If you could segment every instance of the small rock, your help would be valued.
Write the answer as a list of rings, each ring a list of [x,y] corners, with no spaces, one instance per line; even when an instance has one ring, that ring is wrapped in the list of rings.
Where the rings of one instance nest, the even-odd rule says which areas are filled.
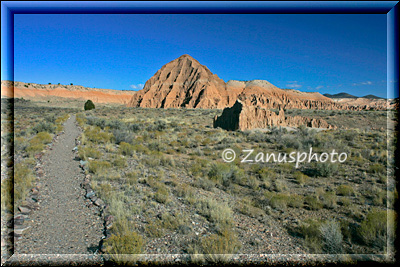
[[[104,205],[105,204],[104,201],[99,198],[94,202],[95,205],[100,207]]]
[[[95,192],[91,191],[88,191],[85,197],[87,198],[91,198],[90,197],[95,195]]]
[[[31,211],[32,210],[26,207],[20,206],[19,208],[18,206],[18,210],[22,213],[25,214],[29,214]]]
[[[37,188],[32,188],[31,193],[33,194],[31,195],[35,195],[39,194],[39,192]]]
[[[28,229],[31,227],[29,226],[25,227],[22,227],[14,228],[14,234],[16,234],[20,236],[21,235]]]

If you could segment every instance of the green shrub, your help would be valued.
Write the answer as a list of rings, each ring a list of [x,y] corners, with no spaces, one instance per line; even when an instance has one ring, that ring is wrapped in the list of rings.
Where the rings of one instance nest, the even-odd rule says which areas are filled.
[[[280,193],[276,193],[278,194],[273,194],[273,195],[270,199],[270,206],[275,209],[285,210],[289,201],[289,195]]]
[[[121,142],[119,146],[119,153],[120,153],[126,156],[132,156],[134,152],[134,148],[133,145],[130,144],[125,142]]]
[[[95,105],[94,104],[91,100],[87,100],[84,105],[84,110],[90,110],[95,109]]]
[[[96,159],[97,159],[101,158],[103,154],[98,150],[94,147],[90,146],[79,146],[78,149],[78,154],[80,159],[84,160],[88,160],[89,157]]]
[[[323,205],[327,208],[336,208],[337,206],[337,198],[335,192],[327,192],[322,195],[322,201]]]
[[[133,231],[128,231],[121,234],[112,234],[110,238],[109,238],[104,241],[104,245],[105,249],[108,254],[139,254],[143,253],[144,249],[144,242],[142,237],[137,233]],[[121,259],[117,257],[115,260]]]
[[[158,238],[163,236],[164,234],[164,233],[161,222],[159,219],[154,220],[156,221],[152,221],[147,225],[145,227],[145,232],[151,237],[158,237]]]
[[[375,246],[379,248],[383,248],[386,244],[387,228],[387,211],[376,210],[372,210],[367,216],[365,220],[361,224],[358,232],[363,241],[367,245]]]
[[[386,171],[385,167],[381,164],[377,163],[370,165],[369,170],[370,173],[375,173],[384,174]]]
[[[347,185],[341,185],[337,187],[336,191],[338,195],[347,196],[351,196],[355,194],[354,190],[351,186]]]
[[[308,208],[312,210],[317,210],[322,209],[323,205],[315,196],[306,196],[304,200],[305,204],[307,204]]]
[[[125,158],[119,156],[115,158],[113,162],[113,166],[115,167],[122,168],[127,166],[127,162]]]
[[[303,185],[309,181],[311,179],[308,176],[299,171],[297,171],[294,173],[294,177],[297,183],[301,185]]]
[[[107,169],[111,168],[111,164],[108,162],[106,161],[102,161],[94,160],[89,162],[89,171],[95,174],[100,173],[106,173],[107,171]]]
[[[32,170],[27,167],[26,164],[22,163],[17,163],[14,167],[14,201],[15,203],[19,203],[20,201],[24,201],[33,185],[33,182],[35,178],[32,172]]]
[[[206,217],[212,222],[213,222],[222,226],[226,225],[230,225],[233,223],[232,219],[233,213],[229,206],[227,204],[223,203],[218,203],[216,200],[212,199],[199,199],[195,204],[196,209],[197,209],[200,214]]]
[[[34,138],[41,142],[41,143],[46,144],[51,143],[52,139],[52,136],[47,132],[39,132]]]
[[[221,235],[215,234],[202,238],[201,241],[202,252],[205,254],[208,254],[209,259],[213,261],[217,260],[213,254],[234,254],[240,249],[241,245],[236,236],[234,232],[230,229],[224,229]]]
[[[221,183],[228,178],[231,172],[230,167],[229,165],[222,163],[212,163],[210,167],[210,171],[208,172],[208,176],[210,179],[218,182]]]
[[[157,202],[162,203],[167,203],[169,200],[169,192],[168,188],[160,183],[161,186],[159,187],[154,196],[154,198]]]
[[[338,170],[338,164],[331,163],[327,162],[329,163],[315,163],[316,166],[313,172],[315,176],[328,177],[330,177],[335,174]]]
[[[56,127],[53,123],[49,122],[42,121],[35,125],[32,129],[32,131],[36,133],[43,132],[54,133],[56,129]]]
[[[304,238],[304,242],[306,247],[310,249],[312,253],[320,253],[322,248],[320,227],[322,223],[321,222],[316,220],[308,219],[301,224],[299,228],[299,232]]]

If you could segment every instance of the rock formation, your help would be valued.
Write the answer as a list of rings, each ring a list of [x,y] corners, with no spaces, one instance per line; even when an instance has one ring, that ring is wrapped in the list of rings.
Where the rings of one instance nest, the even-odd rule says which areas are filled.
[[[236,99],[236,94],[227,90],[224,81],[210,71],[207,67],[200,64],[199,62],[188,55],[183,55],[165,65],[150,78],[145,84],[144,88],[134,95],[129,105],[135,107],[166,108],[220,108],[220,109],[233,104]]]
[[[130,101],[129,106],[134,107],[165,108],[198,108],[211,109],[215,108],[222,109],[233,105],[238,98],[245,104],[249,105],[262,107],[268,109],[272,108],[283,109],[339,109],[358,110],[374,108],[377,105],[362,105],[337,102],[317,92],[301,92],[296,90],[286,89],[281,89],[264,80],[242,81],[231,80],[226,83],[207,68],[189,55],[184,55],[164,65],[160,70],[158,70],[146,83],[143,89],[137,92]],[[386,109],[385,105],[379,105],[377,109]]]
[[[106,89],[90,88],[72,85],[48,85],[29,83],[6,81],[1,81],[1,96],[11,98],[13,97],[39,101],[44,101],[54,99],[80,99],[85,100],[90,99],[95,103],[113,103],[126,105],[137,91],[126,91]]]
[[[235,130],[246,130],[260,128],[266,128],[272,126],[288,126],[295,127],[303,125],[314,128],[335,129],[336,127],[328,124],[325,120],[299,116],[289,117],[285,117],[283,109],[280,109],[278,113],[272,111],[264,108],[244,104],[241,100],[237,100],[233,106],[224,109],[221,116],[215,116],[213,123],[214,128],[221,127],[222,129],[234,131]]]

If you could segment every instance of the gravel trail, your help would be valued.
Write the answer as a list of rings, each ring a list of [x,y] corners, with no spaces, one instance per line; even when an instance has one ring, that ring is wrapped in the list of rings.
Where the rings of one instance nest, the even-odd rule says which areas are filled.
[[[44,176],[39,180],[42,185],[38,199],[40,205],[40,209],[35,211],[30,215],[28,224],[30,228],[23,238],[15,243],[15,254],[93,254],[97,251],[102,235],[103,223],[99,215],[99,211],[96,206],[88,207],[85,203],[85,190],[80,187],[80,183],[84,180],[84,175],[79,166],[79,161],[75,160],[72,150],[75,146],[75,139],[80,133],[78,128],[75,124],[75,115],[73,115],[65,122],[64,134],[60,135],[51,150],[47,151],[42,159],[43,163]]]

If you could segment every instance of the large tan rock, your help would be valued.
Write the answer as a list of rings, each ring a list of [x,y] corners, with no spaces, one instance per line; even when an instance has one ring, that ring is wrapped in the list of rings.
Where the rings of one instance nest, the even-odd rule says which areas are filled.
[[[221,115],[214,118],[213,124],[214,128],[219,127],[228,130],[246,130],[260,128],[266,128],[272,126],[286,126],[297,127],[302,125],[314,128],[335,129],[336,127],[328,124],[325,120],[321,119],[298,116],[290,117],[285,117],[283,109],[280,109],[278,113],[272,111],[264,108],[244,104],[241,100],[237,100],[233,106],[224,109]]]

